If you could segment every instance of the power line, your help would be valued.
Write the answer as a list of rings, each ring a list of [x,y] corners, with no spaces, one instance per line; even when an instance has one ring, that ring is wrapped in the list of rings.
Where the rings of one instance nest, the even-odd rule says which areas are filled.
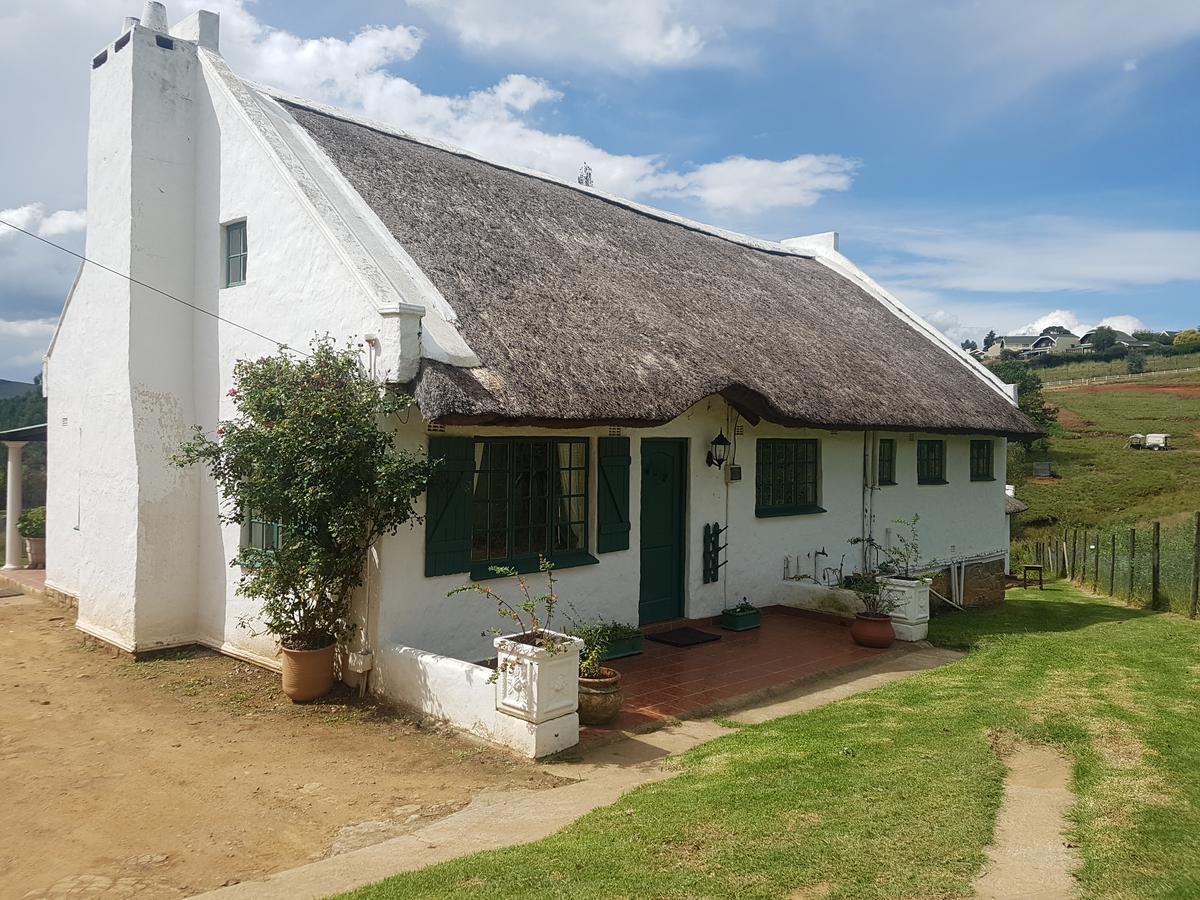
[[[48,239],[0,218],[0,223],[16,231],[50,246],[78,259],[170,299],[184,306],[272,343],[281,349],[307,356],[311,355],[291,347],[285,343],[272,338],[262,333],[177,297],[169,293],[109,267]]]

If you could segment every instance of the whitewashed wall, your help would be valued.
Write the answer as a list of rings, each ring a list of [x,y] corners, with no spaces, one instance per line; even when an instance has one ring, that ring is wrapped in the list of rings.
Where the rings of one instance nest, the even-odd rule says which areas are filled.
[[[560,595],[585,618],[600,616],[637,624],[639,593],[640,439],[647,437],[683,437],[689,441],[689,481],[685,535],[687,555],[684,612],[690,618],[710,616],[745,596],[753,603],[821,606],[823,591],[807,592],[784,580],[784,559],[824,548],[830,554],[820,564],[837,566],[844,552],[847,572],[856,571],[862,551],[846,542],[862,532],[863,433],[834,433],[743,423],[744,434],[738,438],[736,460],[743,468],[743,481],[729,485],[728,560],[719,583],[703,584],[700,559],[704,523],[725,521],[726,484],[722,472],[704,465],[709,442],[725,424],[725,401],[715,398],[701,402],[670,424],[650,429],[624,429],[631,440],[630,501],[630,550],[597,555],[600,564],[558,570]],[[487,630],[505,623],[483,599],[469,593],[447,599],[447,592],[469,580],[466,574],[424,578],[424,528],[406,529],[382,543],[380,568],[371,594],[378,646],[414,646],[473,661],[492,654]],[[916,485],[915,434],[886,435],[897,439],[897,485],[876,492],[876,539],[892,520],[919,514],[922,556],[926,560],[984,553],[1005,548],[1003,439],[996,439],[996,482],[969,481],[969,436],[928,436],[947,440],[947,485]],[[755,439],[761,437],[814,437],[821,441],[821,503],[826,513],[757,519],[754,514]],[[592,439],[590,483],[590,550],[595,548],[597,475],[595,438],[608,434],[607,429],[555,432],[540,429],[448,428],[445,435],[586,435]],[[426,427],[415,419],[401,433],[409,447],[427,447]],[[389,678],[385,657],[377,660],[385,684]]]

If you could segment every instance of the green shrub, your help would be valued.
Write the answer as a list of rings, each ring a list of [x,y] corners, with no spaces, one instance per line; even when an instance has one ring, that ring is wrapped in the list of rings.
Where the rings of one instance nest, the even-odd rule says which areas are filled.
[[[46,515],[46,510],[44,506],[29,509],[24,511],[17,520],[17,528],[22,537],[36,539],[45,537]]]

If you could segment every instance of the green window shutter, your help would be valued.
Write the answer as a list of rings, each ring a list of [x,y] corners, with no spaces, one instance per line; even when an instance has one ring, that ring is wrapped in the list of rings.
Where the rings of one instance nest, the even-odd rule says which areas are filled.
[[[629,498],[630,442],[628,437],[601,437],[598,443],[598,474],[599,486],[597,552],[601,553],[628,549],[630,545],[630,531]]]
[[[427,489],[425,575],[430,576],[461,573],[470,571],[470,520],[474,467],[474,442],[471,438],[431,437],[429,441],[429,457],[441,462]]]

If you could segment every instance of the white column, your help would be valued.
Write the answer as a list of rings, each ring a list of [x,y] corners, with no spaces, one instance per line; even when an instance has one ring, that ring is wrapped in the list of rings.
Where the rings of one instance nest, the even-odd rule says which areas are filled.
[[[21,540],[17,527],[17,522],[22,510],[22,450],[26,442],[4,441],[7,451],[7,506],[5,561],[4,569],[19,568],[22,556]]]

